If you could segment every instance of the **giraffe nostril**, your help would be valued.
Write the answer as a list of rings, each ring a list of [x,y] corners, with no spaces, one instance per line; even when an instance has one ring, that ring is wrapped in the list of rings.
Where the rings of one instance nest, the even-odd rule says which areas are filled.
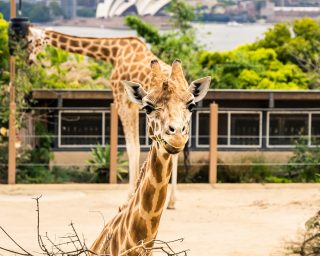
[[[186,128],[186,126],[183,126],[182,131],[183,132],[185,132]]]
[[[174,133],[175,132],[175,128],[169,125],[169,129],[170,133]]]

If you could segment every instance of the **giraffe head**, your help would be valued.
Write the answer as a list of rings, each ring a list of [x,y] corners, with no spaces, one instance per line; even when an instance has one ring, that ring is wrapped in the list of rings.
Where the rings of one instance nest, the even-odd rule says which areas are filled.
[[[45,35],[46,30],[30,26],[29,29],[27,36],[28,45],[27,49],[28,55],[28,61],[30,64],[36,61],[36,57],[39,52],[45,47],[47,43],[46,38],[46,33]]]
[[[147,93],[139,83],[128,81],[123,81],[126,91],[130,99],[141,106],[146,111],[149,137],[159,143],[160,147],[170,154],[175,154],[181,151],[184,147],[189,138],[189,129],[191,114],[197,102],[203,99],[207,92],[211,81],[211,77],[205,77],[197,80],[188,85],[183,73],[180,60],[174,61],[172,65],[171,74],[167,75],[161,71],[161,67],[157,60],[151,61],[151,72],[150,89]]]

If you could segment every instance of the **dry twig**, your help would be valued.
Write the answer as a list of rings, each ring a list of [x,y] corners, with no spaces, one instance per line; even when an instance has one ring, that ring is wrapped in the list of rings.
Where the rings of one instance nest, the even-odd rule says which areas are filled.
[[[32,198],[36,201],[37,223],[37,235],[38,245],[41,251],[40,253],[31,253],[24,249],[13,237],[8,234],[4,228],[0,226],[0,231],[2,231],[6,237],[14,243],[17,249],[10,249],[0,246],[0,252],[2,251],[8,253],[5,255],[9,255],[30,256],[37,256],[41,255],[52,256],[86,256],[90,255],[103,256],[111,256],[108,254],[99,255],[89,250],[85,243],[85,239],[81,240],[79,236],[73,223],[70,223],[71,233],[65,236],[61,237],[62,241],[57,243],[52,240],[46,232],[43,237],[40,233],[40,208],[39,201],[42,196],[38,196],[40,197]],[[176,252],[173,249],[172,245],[178,242],[182,243],[183,239],[179,239],[166,242],[164,241],[155,239],[151,241],[146,242],[142,241],[139,244],[120,254],[120,256],[125,256],[132,252],[138,252],[140,256],[148,255],[152,252],[157,252],[163,255],[172,256],[187,255],[187,250]],[[69,249],[70,245],[72,245],[73,249]],[[44,241],[44,237],[47,243],[47,245]]]

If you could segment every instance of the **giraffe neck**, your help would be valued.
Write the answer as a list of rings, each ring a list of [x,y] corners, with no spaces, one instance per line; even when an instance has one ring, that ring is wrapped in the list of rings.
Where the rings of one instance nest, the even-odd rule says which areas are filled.
[[[126,207],[119,212],[104,228],[92,246],[91,251],[102,254],[109,254],[117,256],[122,253],[131,249],[143,241],[147,243],[148,247],[152,247],[152,240],[156,238],[160,221],[166,198],[168,184],[171,173],[172,163],[172,156],[163,150],[159,149],[157,142],[153,142],[151,149],[141,171],[141,180],[133,196]],[[138,254],[139,250],[128,254],[129,256]]]
[[[143,176],[141,182],[136,191],[135,197],[133,200],[133,205],[129,208],[134,208],[136,213],[132,215],[132,221],[139,231],[143,231],[136,234],[135,242],[139,242],[140,240],[149,241],[155,238],[158,231],[161,216],[166,199],[168,184],[171,175],[172,163],[172,156],[163,150],[159,149],[157,142],[153,142],[152,146],[147,159]],[[135,229],[129,231],[132,233],[136,232]],[[132,209],[128,210],[132,212]]]
[[[45,31],[45,42],[48,44],[71,53],[79,54],[94,58],[94,59],[106,61],[115,64],[121,56],[124,49],[129,48],[126,53],[131,53],[139,51],[144,49],[145,47],[144,43],[135,37],[113,38],[99,38],[79,37],[65,34],[53,31]]]

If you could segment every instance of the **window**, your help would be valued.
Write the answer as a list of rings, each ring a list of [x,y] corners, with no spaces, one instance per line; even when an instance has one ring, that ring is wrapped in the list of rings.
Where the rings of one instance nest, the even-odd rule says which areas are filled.
[[[111,126],[110,119],[111,117],[110,112],[106,112],[104,113],[105,117],[104,128],[104,132],[105,144],[110,144],[110,138]],[[118,117],[118,146],[125,146],[125,138],[122,125],[120,120]]]
[[[231,113],[231,145],[247,145],[253,146],[251,145],[256,145],[256,146],[260,144],[260,116],[257,112],[257,114],[237,113]]]
[[[219,113],[218,116],[218,145],[227,145],[228,143],[228,114],[226,113]]]
[[[308,122],[309,118],[307,113],[269,113],[268,142],[268,146],[293,146],[295,141],[304,136],[308,135],[308,126],[309,128]]]
[[[262,112],[251,112],[221,111],[218,115],[218,146],[223,147],[261,147],[261,136],[262,128],[261,124]],[[209,147],[210,121],[210,115],[209,111],[198,111],[197,114],[196,143],[196,147]]]
[[[318,114],[312,114],[311,123],[311,144],[314,145],[320,145],[320,113],[316,113]]]
[[[103,145],[110,144],[110,111],[101,111],[97,112],[91,111],[59,111],[59,147],[92,147],[98,144],[98,143]],[[149,145],[146,128],[146,116],[144,112],[139,113],[139,133],[140,143],[143,148]],[[118,119],[118,147],[126,147],[125,138],[123,128],[120,119]]]
[[[79,112],[75,113],[69,112],[60,112],[59,133],[59,146],[86,146],[90,146],[95,145],[99,143],[102,144],[102,113]]]
[[[210,121],[210,113],[209,111],[203,112],[199,112],[201,111],[197,112],[197,127],[196,142],[197,146],[204,146],[208,147],[209,145]]]

